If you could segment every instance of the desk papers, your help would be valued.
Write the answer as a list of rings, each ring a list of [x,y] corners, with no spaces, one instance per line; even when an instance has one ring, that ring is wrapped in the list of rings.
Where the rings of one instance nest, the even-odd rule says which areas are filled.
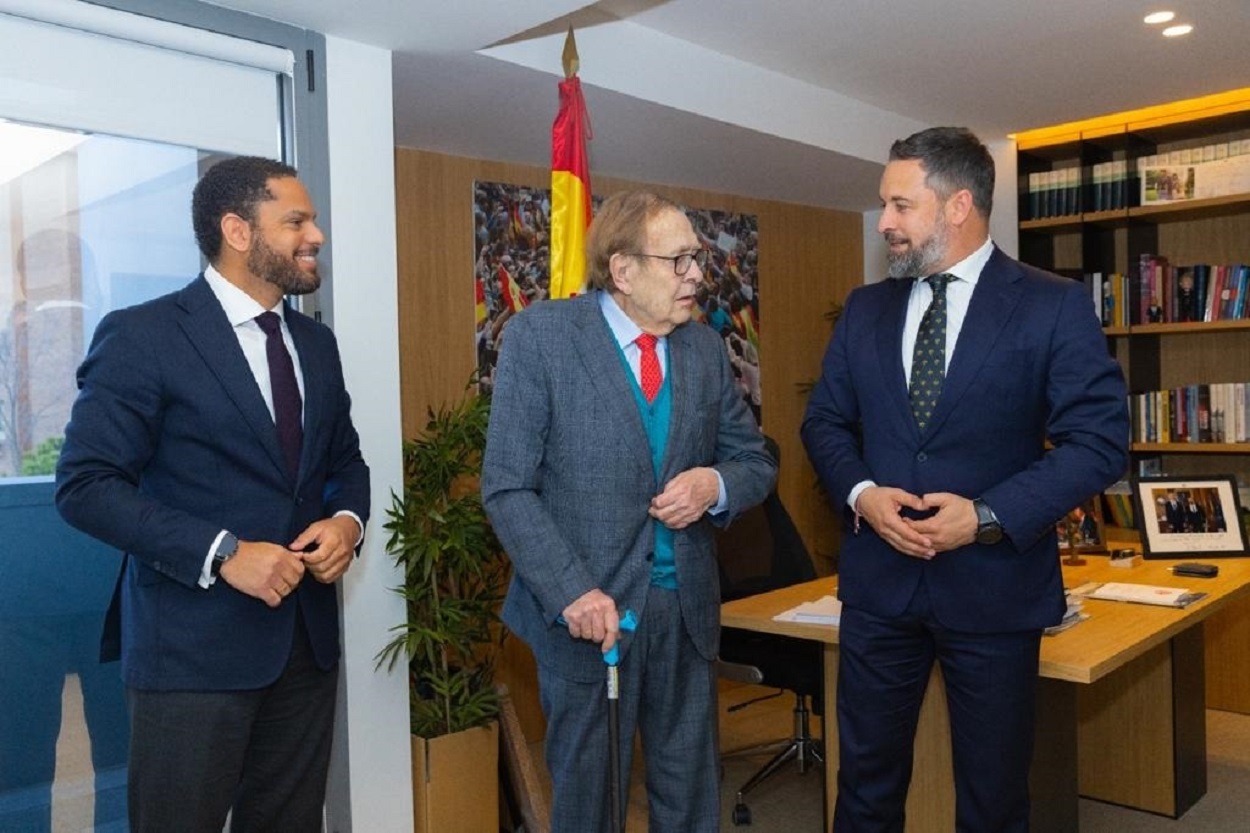
[[[817,600],[802,603],[791,609],[778,614],[773,617],[774,621],[834,625],[838,625],[840,620],[841,602],[835,597],[831,595],[826,595]]]
[[[1089,614],[1083,612],[1081,599],[1068,592],[1066,596],[1066,610],[1064,616],[1059,624],[1044,629],[1044,635],[1052,636],[1062,632],[1089,618]]]
[[[1184,588],[1176,588],[1130,583],[1107,582],[1094,588],[1087,593],[1089,598],[1180,608],[1205,597],[1206,593],[1194,593]]]

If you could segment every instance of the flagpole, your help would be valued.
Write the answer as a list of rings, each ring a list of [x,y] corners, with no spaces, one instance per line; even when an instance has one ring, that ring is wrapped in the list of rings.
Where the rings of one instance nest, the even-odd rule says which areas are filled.
[[[585,238],[591,219],[591,193],[588,157],[586,142],[590,135],[589,119],[577,72],[580,64],[573,29],[570,24],[562,52],[562,65],[565,78],[558,84],[560,104],[552,129],[552,189],[550,235],[550,265],[549,298],[567,298],[581,292],[585,277]]]

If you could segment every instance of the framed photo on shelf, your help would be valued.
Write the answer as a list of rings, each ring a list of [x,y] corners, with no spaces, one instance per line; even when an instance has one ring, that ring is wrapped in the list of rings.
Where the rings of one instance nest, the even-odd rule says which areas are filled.
[[[1236,482],[1232,475],[1185,477],[1177,476],[1140,477],[1134,480],[1133,493],[1142,540],[1144,558],[1149,559],[1183,558],[1192,556],[1228,557],[1249,555],[1245,531],[1242,527]]]
[[[1106,553],[1107,549],[1104,523],[1099,496],[1096,496],[1074,508],[1056,523],[1056,529],[1060,554],[1065,555],[1077,553]]]

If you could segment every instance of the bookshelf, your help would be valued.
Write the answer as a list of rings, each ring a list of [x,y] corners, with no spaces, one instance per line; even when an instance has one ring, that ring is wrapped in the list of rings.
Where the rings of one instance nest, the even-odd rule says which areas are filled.
[[[1243,319],[1145,323],[1140,267],[1142,255],[1162,255],[1171,264],[1250,265],[1250,185],[1241,193],[1143,203],[1143,187],[1137,173],[1163,156],[1172,160],[1174,151],[1188,152],[1194,160],[1205,146],[1227,144],[1241,150],[1250,164],[1250,88],[1187,102],[1017,135],[1020,259],[1076,280],[1095,273],[1124,275],[1127,297],[1117,297],[1133,314],[1130,321],[1104,327],[1108,346],[1123,368],[1131,394],[1221,383],[1250,383],[1250,301]],[[1206,623],[1207,707],[1250,713],[1250,600],[1242,599]],[[1250,442],[1133,442],[1133,474],[1149,466],[1173,476],[1232,474],[1241,486],[1250,485]],[[1080,190],[1073,213],[1038,217],[1039,198],[1029,193],[1030,183],[1047,180],[1047,172],[1074,168],[1080,170]],[[1104,182],[1109,162],[1122,179],[1122,189],[1109,206]],[[1108,540],[1133,531],[1108,530]]]
[[[1140,163],[1186,154],[1182,169],[1201,161],[1202,150],[1216,145],[1231,149],[1250,166],[1250,89],[1225,97],[1214,107],[1209,99],[1177,103],[1165,113],[1124,114],[1120,122],[1108,116],[1093,125],[1031,132],[1017,137],[1020,211],[1020,257],[1026,262],[1075,279],[1090,275],[1124,275],[1127,295],[1116,299],[1133,313],[1129,322],[1105,327],[1109,348],[1123,367],[1131,394],[1165,391],[1186,386],[1250,382],[1250,302],[1241,318],[1186,322],[1146,323],[1139,270],[1143,255],[1163,256],[1172,264],[1250,265],[1250,191],[1200,198],[1144,203]],[[1192,442],[1178,441],[1133,442],[1134,470],[1153,463],[1169,474],[1234,474],[1243,485],[1250,482],[1250,442]],[[1079,196],[1052,199],[1052,207],[1075,209],[1053,216],[1039,216],[1039,199],[1029,188],[1048,172],[1075,169],[1080,171]],[[1099,182],[1112,164],[1121,180],[1110,192]]]

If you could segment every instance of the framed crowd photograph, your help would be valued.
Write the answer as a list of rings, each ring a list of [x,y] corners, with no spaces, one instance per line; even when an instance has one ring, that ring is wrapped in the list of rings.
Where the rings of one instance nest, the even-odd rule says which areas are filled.
[[[1139,527],[1142,535],[1143,554],[1146,559],[1180,558],[1198,555],[1206,557],[1249,556],[1245,531],[1241,524],[1236,483],[1233,476],[1216,475],[1186,478],[1174,476],[1140,477],[1134,481],[1133,490]]]
[[[1104,523],[1099,498],[1096,496],[1074,508],[1056,523],[1056,531],[1060,553],[1066,555],[1074,555],[1078,553],[1107,553]]]

